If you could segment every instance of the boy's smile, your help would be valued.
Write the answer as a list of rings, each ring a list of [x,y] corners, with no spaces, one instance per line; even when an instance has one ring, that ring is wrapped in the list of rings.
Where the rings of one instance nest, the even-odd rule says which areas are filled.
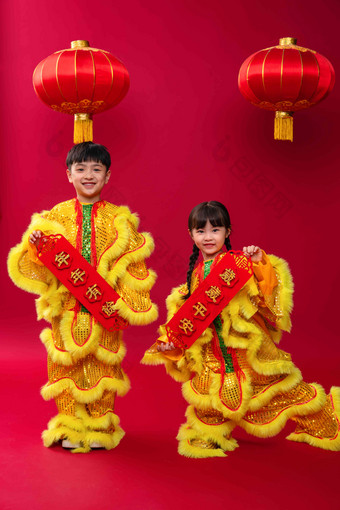
[[[100,200],[100,195],[103,188],[110,178],[110,171],[107,171],[106,166],[99,162],[89,161],[78,163],[73,163],[70,169],[67,169],[67,174],[69,182],[72,183],[76,191],[77,197],[80,202],[87,203],[94,203]]]

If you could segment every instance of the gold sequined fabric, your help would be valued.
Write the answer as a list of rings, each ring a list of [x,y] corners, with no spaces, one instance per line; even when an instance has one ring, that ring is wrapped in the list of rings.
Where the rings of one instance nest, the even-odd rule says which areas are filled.
[[[200,439],[192,439],[190,440],[189,441],[190,445],[196,447],[204,449],[218,449],[219,447],[217,444],[212,441],[207,441]]]
[[[65,390],[56,397],[55,400],[57,407],[59,413],[62,414],[69,416],[74,416],[75,414],[75,400],[69,391]]]
[[[278,284],[271,295],[263,296],[254,279],[249,282],[249,290],[243,289],[220,314],[222,323],[220,331],[221,340],[217,341],[213,324],[207,330],[184,355],[180,362],[173,362],[179,371],[184,365],[192,373],[191,380],[184,383],[183,393],[189,404],[188,412],[194,406],[198,426],[211,426],[209,437],[216,438],[214,425],[229,426],[231,431],[238,424],[249,432],[262,437],[275,435],[282,429],[288,419],[294,420],[297,424],[295,435],[306,434],[319,439],[333,439],[339,435],[339,421],[332,405],[331,397],[327,397],[325,406],[323,390],[316,386],[301,381],[301,374],[293,364],[290,354],[278,348],[276,343],[284,306],[289,307],[287,303],[282,306],[281,299],[283,277],[279,271],[275,270]],[[181,296],[186,293],[186,285],[175,290],[169,301],[169,319],[183,303]],[[233,366],[238,368],[234,372],[226,373],[222,353],[222,346],[232,358]],[[200,265],[192,274],[191,293],[198,287],[202,270]],[[214,448],[214,440],[210,444],[199,438],[189,440],[191,445],[203,448]],[[168,364],[167,369],[170,375],[174,369]],[[289,325],[289,318],[286,314],[285,319]],[[202,438],[206,431],[205,427],[202,431]],[[190,419],[186,426],[190,428]]]
[[[324,438],[333,439],[339,434],[339,424],[334,410],[332,405],[330,396],[328,394],[325,406],[318,412],[307,416],[296,416],[292,418],[297,424],[295,434],[305,433],[316,438]]]
[[[208,395],[209,393],[211,381],[211,375],[210,377],[211,370],[206,366],[205,366],[203,371],[198,374],[195,374],[191,382],[193,388],[195,392],[200,394],[203,395]]]
[[[123,372],[120,365],[109,365],[99,360],[94,355],[89,355],[75,362],[74,362],[72,366],[65,366],[53,362],[49,356],[48,361],[48,373],[49,381],[48,386],[64,379],[70,379],[76,388],[83,390],[89,390],[95,387],[102,378],[107,378],[123,380],[124,379]]]
[[[47,267],[38,265],[32,262],[29,257],[28,252],[25,252],[21,257],[19,261],[19,270],[24,277],[28,278],[45,283],[47,274]]]
[[[87,404],[86,407],[87,413],[92,417],[96,418],[100,417],[104,415],[108,412],[114,412],[115,396],[114,392],[105,391],[102,396],[100,400]]]
[[[80,346],[84,345],[88,339],[92,331],[93,325],[93,320],[91,314],[87,312],[80,312],[75,314],[75,318],[72,324],[72,335],[75,343]]]
[[[150,299],[149,292],[144,291],[138,291],[130,288],[121,282],[118,282],[116,288],[118,293],[130,309],[139,312],[143,312],[148,311],[151,307],[151,303]]]
[[[266,361],[270,362],[271,361],[280,360],[291,361],[291,355],[282,350],[278,348],[270,337],[264,332],[263,332],[261,345],[260,348],[257,352],[257,358],[261,361]],[[255,321],[252,322],[255,324]]]
[[[316,390],[311,386],[304,382],[301,382],[288,392],[278,394],[270,400],[270,402],[259,410],[255,412],[247,412],[244,419],[248,422],[256,424],[266,424],[275,420],[279,414],[293,406],[309,403],[316,397]]]
[[[236,410],[240,406],[241,400],[241,394],[240,381],[235,373],[227,373],[223,375],[223,381],[222,386],[220,392],[220,396],[222,403],[232,410]]]
[[[213,409],[195,409],[195,413],[198,419],[204,423],[208,425],[219,425],[224,423],[228,420],[224,418],[222,413]]]
[[[121,362],[125,352],[121,331],[108,331],[98,324],[88,312],[82,309],[71,293],[42,265],[37,264],[30,256],[23,242],[22,252],[18,261],[18,273],[25,278],[50,285],[48,293],[41,290],[40,306],[52,326],[52,333],[44,333],[44,342],[50,355],[48,357],[48,382],[43,389],[44,398],[54,398],[60,415],[80,418],[77,414],[77,395],[81,397],[81,404],[89,417],[99,418],[114,410],[115,398],[117,391],[123,394],[128,390],[129,382],[121,367]],[[35,217],[34,229],[39,229],[39,221],[45,234],[62,232],[70,243],[81,251],[88,261],[97,268],[105,256],[101,269],[114,278],[115,288],[120,293],[125,304],[135,313],[149,311],[152,305],[148,291],[141,290],[143,282],[150,274],[139,251],[135,261],[135,252],[143,248],[147,241],[145,237],[136,231],[133,218],[127,208],[120,208],[103,200],[92,207],[82,206],[74,199],[56,205],[53,209]],[[129,276],[129,281],[137,280],[132,289],[121,282],[121,274]],[[120,264],[118,273],[120,277],[115,276],[115,264]],[[145,253],[150,253],[150,245]],[[108,425],[114,432],[115,427]]]
[[[144,280],[149,274],[149,273],[144,262],[139,262],[135,263],[132,263],[128,266],[127,271],[131,275],[138,280]]]

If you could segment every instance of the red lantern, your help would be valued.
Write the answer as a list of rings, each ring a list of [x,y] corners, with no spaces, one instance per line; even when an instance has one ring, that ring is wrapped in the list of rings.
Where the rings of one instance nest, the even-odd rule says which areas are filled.
[[[279,40],[279,45],[262,50],[248,57],[242,65],[239,72],[239,88],[244,97],[253,104],[262,108],[275,111],[274,139],[293,141],[293,112],[304,109],[316,104],[327,96],[334,86],[335,76],[334,70],[331,64],[326,58],[314,51],[296,45],[296,39],[290,38],[284,38]]]
[[[125,96],[129,87],[129,75],[127,70],[121,62],[107,51],[91,48],[87,41],[80,40],[71,42],[71,48],[55,52],[38,64],[33,74],[33,86],[38,97],[46,104],[54,110],[69,114],[74,115],[74,143],[93,140],[92,115],[106,110],[118,104]]]

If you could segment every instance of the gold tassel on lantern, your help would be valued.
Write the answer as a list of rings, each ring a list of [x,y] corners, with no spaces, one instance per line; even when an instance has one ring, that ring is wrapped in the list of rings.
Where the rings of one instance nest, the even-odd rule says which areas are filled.
[[[275,111],[274,130],[274,140],[288,140],[293,141],[293,112]]]
[[[93,124],[92,115],[85,113],[79,113],[74,115],[74,142],[75,144],[87,141],[93,141]]]

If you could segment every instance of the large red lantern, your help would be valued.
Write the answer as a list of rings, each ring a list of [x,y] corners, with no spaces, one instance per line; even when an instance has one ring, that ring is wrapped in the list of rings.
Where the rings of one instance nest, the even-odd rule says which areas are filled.
[[[279,40],[279,45],[262,50],[248,57],[242,65],[239,72],[239,88],[244,97],[253,104],[262,108],[275,111],[274,139],[293,141],[293,113],[299,110],[304,109],[316,104],[327,96],[334,86],[335,76],[334,70],[330,62],[323,56],[312,50],[297,46],[295,38],[284,38]]]
[[[35,92],[42,101],[54,110],[69,114],[74,115],[74,143],[93,140],[92,115],[106,110],[118,104],[125,96],[129,87],[129,75],[127,69],[120,61],[107,51],[91,48],[87,41],[80,40],[71,42],[71,48],[55,52],[38,64],[33,74],[33,84]]]

